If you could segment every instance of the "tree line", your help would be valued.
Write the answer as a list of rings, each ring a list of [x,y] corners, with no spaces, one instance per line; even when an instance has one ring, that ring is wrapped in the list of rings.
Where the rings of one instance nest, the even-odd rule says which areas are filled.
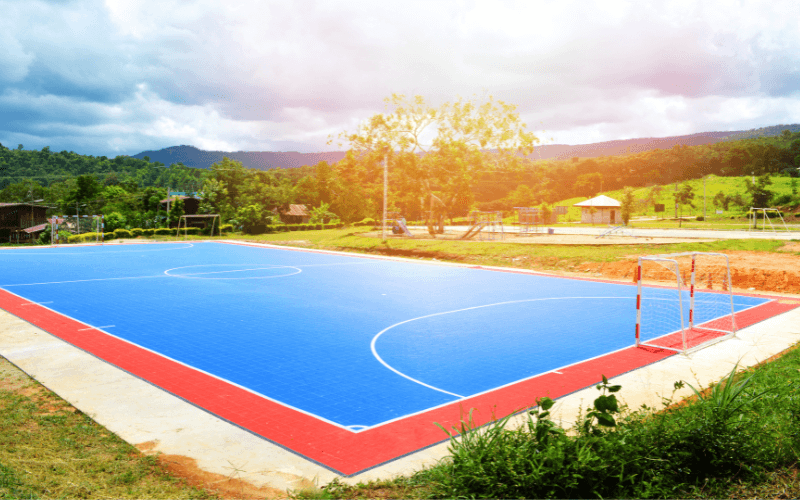
[[[388,210],[401,213],[409,220],[427,220],[430,231],[440,230],[444,219],[465,216],[470,210],[509,211],[518,206],[535,206],[575,197],[591,197],[602,191],[675,183],[708,175],[731,176],[751,175],[766,178],[772,175],[798,176],[800,165],[800,133],[787,130],[775,137],[761,137],[697,146],[684,146],[616,156],[535,161],[529,157],[539,139],[526,129],[513,105],[487,98],[460,99],[435,107],[419,96],[409,97],[395,94],[386,99],[386,111],[364,121],[355,131],[344,132],[331,141],[347,148],[346,158],[332,165],[324,161],[315,165],[289,169],[257,170],[226,158],[207,169],[193,169],[179,163],[168,165],[125,156],[113,158],[86,156],[71,152],[34,151],[0,145],[0,202],[40,202],[63,214],[116,213],[122,227],[160,227],[169,224],[160,202],[167,196],[167,190],[202,193],[201,213],[219,213],[225,221],[252,228],[274,222],[276,210],[303,203],[325,218],[337,217],[346,222],[381,218],[386,174]]]

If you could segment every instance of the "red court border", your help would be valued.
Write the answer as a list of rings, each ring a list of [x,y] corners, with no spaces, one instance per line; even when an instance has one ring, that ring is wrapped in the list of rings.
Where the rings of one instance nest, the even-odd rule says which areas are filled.
[[[449,429],[457,425],[472,409],[475,425],[487,424],[494,416],[500,417],[522,410],[535,404],[537,398],[546,396],[554,399],[598,383],[602,376],[614,377],[674,355],[673,351],[648,347],[632,347],[560,369],[560,373],[547,373],[486,393],[360,432],[354,433],[274,402],[96,329],[87,329],[85,324],[27,300],[0,288],[0,308],[95,356],[200,408],[342,475],[351,476],[446,440],[447,436],[434,423]],[[762,296],[774,300],[736,314],[737,328],[743,328],[798,307],[800,302],[786,298]],[[301,249],[285,248],[289,250],[305,251]]]

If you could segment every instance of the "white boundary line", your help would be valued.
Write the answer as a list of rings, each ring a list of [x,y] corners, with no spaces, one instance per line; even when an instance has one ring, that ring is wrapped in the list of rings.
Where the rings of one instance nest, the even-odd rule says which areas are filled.
[[[299,274],[303,271],[298,267],[281,265],[270,265],[262,267],[247,269],[237,269],[226,271],[213,271],[200,273],[182,274],[170,274],[170,272],[175,270],[199,267],[228,266],[238,266],[241,264],[202,264],[200,265],[195,265],[178,267],[165,270],[164,273],[166,276],[191,279],[222,280],[222,279],[229,280],[262,279],[285,277]],[[279,268],[293,269],[297,271],[286,274],[256,277],[232,278],[222,277],[218,278],[206,278],[204,275],[229,273],[260,270],[271,269],[281,269]]]
[[[234,240],[233,244],[301,252],[330,254],[357,258],[403,262],[484,270],[493,270],[515,274],[531,275],[602,283],[611,285],[636,286],[632,284],[587,278],[564,276],[525,270],[485,266],[477,266],[437,261],[421,261],[410,259],[381,256],[373,256],[343,252],[304,249],[300,248],[266,244],[242,244]],[[346,426],[277,400],[241,385],[172,358],[107,332],[103,331],[107,335],[142,349],[186,367],[227,383],[277,404],[327,423],[344,430],[355,433],[373,429],[443,407],[455,403],[450,401],[412,413],[391,419],[372,426],[352,425]],[[370,344],[376,358],[389,369],[402,376],[432,389],[465,399],[470,399],[514,385],[551,372],[559,373],[559,371],[574,365],[586,362],[624,350],[632,346],[625,347],[571,364],[562,366],[547,372],[543,372],[468,396],[459,396],[423,383],[405,375],[383,362],[374,349],[374,344],[378,336],[396,326],[419,319],[462,311],[454,310],[410,319],[388,327],[375,336]],[[472,307],[463,310],[475,309],[510,303],[551,300],[578,299],[580,297],[559,297],[555,298],[527,299]],[[78,281],[98,281],[120,279],[134,279],[154,277],[164,277],[164,275],[124,278],[110,278],[91,280],[75,280]],[[48,310],[95,329],[88,324],[47,307]],[[584,297],[599,299],[620,299],[635,300],[635,297]],[[330,264],[318,264],[318,266],[333,265],[348,265],[352,263],[334,263]],[[209,242],[231,244],[228,240],[217,240]],[[7,290],[5,291],[27,301],[24,297]],[[152,385],[169,393],[164,389],[147,381]],[[104,360],[104,362],[121,369],[112,363]],[[52,334],[55,337],[71,345],[72,344]],[[168,244],[173,242],[163,242]]]
[[[556,300],[585,300],[608,299],[619,299],[634,300],[636,297],[554,297],[516,300],[489,304],[460,309],[430,314],[414,318],[399,322],[384,329],[374,336],[370,344],[371,350],[375,358],[388,369],[407,379],[431,389],[463,399],[474,396],[464,396],[441,389],[425,383],[401,372],[390,365],[377,353],[376,342],[386,332],[398,326],[415,321],[432,317],[485,308],[503,305]]]
[[[214,374],[205,371],[197,367],[190,365],[121,337],[115,335],[105,331],[98,330],[109,336],[183,366],[219,380],[277,404],[327,423],[339,428],[352,432],[348,427],[329,420],[325,418],[277,400],[241,385]],[[38,327],[55,338],[81,350],[86,352],[108,364],[114,367],[141,379],[165,392],[169,393],[184,399],[183,397],[173,393],[139,375],[128,371],[94,354],[67,341],[56,335],[49,332],[42,327]],[[60,312],[45,306],[40,306],[48,310],[78,323],[85,325],[91,329],[99,329],[82,321]],[[189,401],[192,404],[220,418],[224,418],[217,415],[209,410]],[[10,291],[5,291],[23,300],[28,300],[23,297]]]
[[[0,285],[0,288],[22,286],[48,285],[55,284],[102,281],[123,280],[137,279],[156,278],[164,278],[164,275],[153,275],[151,276],[138,276],[130,277],[108,278],[103,278],[79,280],[59,281],[52,282],[32,283],[8,284]]]
[[[50,245],[37,248],[14,248],[6,249],[11,253],[15,253],[18,255],[39,257],[44,256],[83,255],[92,255],[91,253],[85,252],[73,252],[61,251],[61,249],[90,248],[94,247],[103,248],[113,248],[110,250],[102,250],[96,254],[122,253],[155,252],[181,250],[194,247],[194,243],[182,242],[153,242],[151,243],[134,243],[124,244],[129,248],[133,245],[151,245],[158,244],[181,245],[189,245],[176,248],[157,249],[145,250],[120,250],[114,249],[114,245],[122,245],[120,244],[107,244],[102,245],[92,244],[69,244],[69,246],[63,245]],[[47,253],[43,250],[56,250]]]

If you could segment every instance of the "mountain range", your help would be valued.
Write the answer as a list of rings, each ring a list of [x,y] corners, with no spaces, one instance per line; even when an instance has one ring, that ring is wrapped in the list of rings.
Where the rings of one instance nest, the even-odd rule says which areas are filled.
[[[790,125],[778,125],[741,131],[715,132],[705,132],[688,135],[657,138],[641,138],[610,141],[580,145],[565,145],[557,144],[537,146],[529,158],[534,159],[566,159],[574,157],[588,157],[610,156],[642,152],[655,149],[668,149],[678,145],[692,146],[758,137],[779,135],[783,130],[800,131],[800,123]],[[204,151],[193,146],[182,145],[170,147],[155,151],[144,151],[132,156],[139,159],[148,157],[150,161],[170,165],[174,163],[181,163],[192,168],[208,168],[214,163],[221,161],[224,157],[241,162],[246,167],[264,170],[275,168],[294,168],[306,165],[314,165],[324,160],[330,164],[337,162],[343,158],[346,153],[339,151],[314,153],[284,152],[241,152]]]

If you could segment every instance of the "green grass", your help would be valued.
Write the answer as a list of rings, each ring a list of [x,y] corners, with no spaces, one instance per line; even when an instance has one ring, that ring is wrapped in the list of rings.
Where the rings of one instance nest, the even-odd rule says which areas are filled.
[[[144,456],[136,449],[25,375],[0,356],[0,498],[210,498],[205,491],[188,487],[164,471],[158,463],[155,456]]]
[[[476,430],[467,418],[457,430],[459,437],[450,441],[449,456],[407,478],[349,486],[334,482],[315,494],[315,498],[370,498],[379,497],[428,498],[580,498],[603,497],[638,498],[700,498],[753,497],[798,498],[800,485],[797,480],[797,464],[800,453],[800,350],[794,349],[776,361],[730,376],[681,404],[669,404],[666,410],[658,412],[646,407],[634,410],[621,406],[615,397],[626,388],[602,383],[595,403],[584,411],[570,434],[562,432],[549,418],[550,401],[545,398],[529,415],[528,424],[508,430],[506,418]],[[686,382],[676,381],[676,390]]]
[[[774,252],[783,245],[783,241],[754,239],[683,243],[660,245],[647,244],[619,245],[557,245],[514,243],[512,237],[503,242],[418,239],[392,239],[382,242],[379,238],[362,236],[363,229],[350,229],[310,231],[299,233],[278,233],[250,236],[234,235],[230,238],[277,244],[282,244],[312,248],[433,259],[479,264],[529,268],[562,269],[584,262],[609,262],[637,255],[646,255],[687,251],[720,251],[741,250],[767,252]]]
[[[712,200],[717,193],[721,191],[728,195],[741,194],[745,199],[750,200],[745,188],[745,179],[751,179],[751,176],[737,177],[724,177],[711,175],[706,178],[706,212],[707,216],[715,215],[715,210],[722,207],[715,207]],[[654,203],[665,204],[666,213],[656,214],[653,204],[644,206],[637,205],[633,216],[656,216],[675,217],[674,200],[675,184],[663,185],[660,195],[655,198]],[[688,184],[693,188],[695,195],[693,203],[695,207],[683,206],[679,214],[684,217],[694,217],[703,214],[703,179],[695,179],[678,183],[679,189],[682,184]],[[775,197],[792,194],[791,177],[772,177],[772,184],[766,188],[775,193]],[[586,200],[586,197],[576,197],[552,203],[554,205],[569,206],[568,216],[560,216],[562,220],[580,221],[580,209],[572,206],[576,203]],[[633,189],[633,195],[638,200],[646,199],[651,189],[651,187]],[[599,193],[621,201],[624,189]],[[732,207],[724,214],[728,216],[745,213],[749,206],[744,208]],[[796,202],[799,197],[795,196]]]

